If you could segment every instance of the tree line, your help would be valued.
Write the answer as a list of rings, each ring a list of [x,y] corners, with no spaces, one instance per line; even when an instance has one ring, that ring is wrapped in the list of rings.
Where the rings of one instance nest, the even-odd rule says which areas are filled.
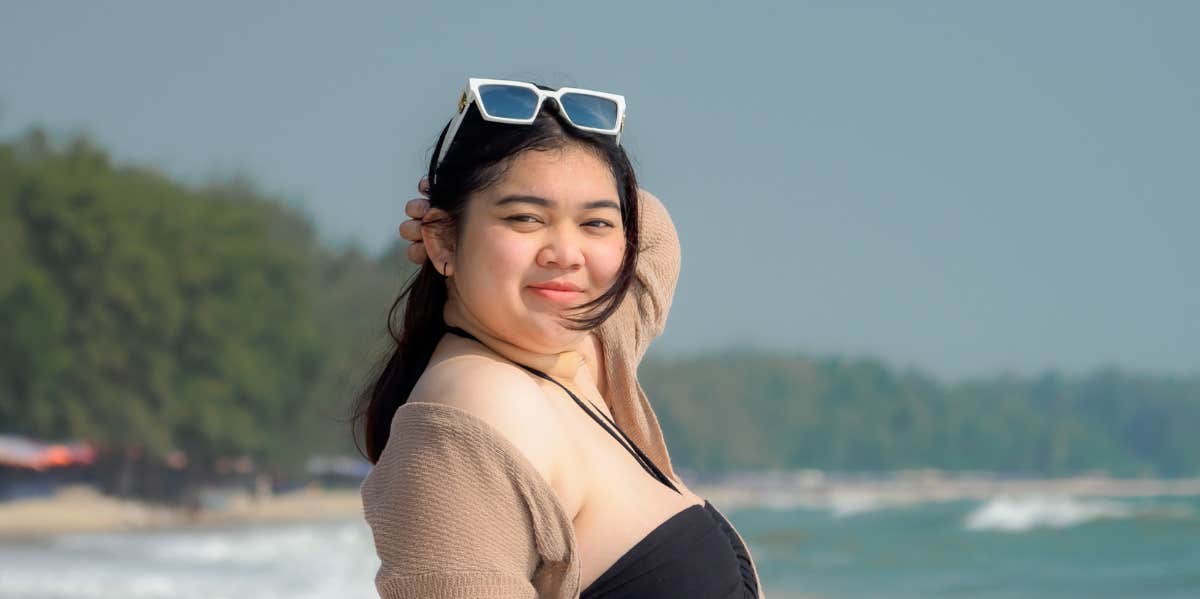
[[[397,242],[379,256],[322,243],[304,210],[238,176],[194,186],[175,181],[152,168],[114,163],[105,150],[84,136],[57,139],[39,128],[0,143],[0,433],[90,440],[109,452],[115,479],[126,480],[133,456],[152,462],[184,454],[185,471],[203,480],[223,457],[248,456],[271,471],[295,474],[314,453],[354,453],[347,418],[350,401],[385,348],[384,318],[391,302],[413,270]],[[648,359],[639,372],[656,407],[676,463],[695,469],[782,467],[872,470],[922,466],[1055,473],[1101,468],[1115,473],[1200,474],[1200,377],[1147,377],[1108,369],[1073,378],[1051,372],[1032,378],[1001,376],[948,386],[916,371],[897,372],[879,361],[743,351]]]
[[[699,470],[754,468],[812,468],[840,471],[877,471],[910,468],[933,468],[1035,475],[1066,475],[1101,470],[1115,476],[1195,476],[1200,469],[1200,376],[1149,376],[1106,367],[1073,377],[1051,370],[1035,376],[996,375],[948,385],[916,370],[898,372],[877,359],[833,357],[742,350],[717,352],[670,359],[650,359],[639,375],[660,419],[674,460]]]
[[[222,458],[248,456],[277,472],[296,474],[311,454],[353,452],[346,422],[346,405],[381,342],[388,296],[396,294],[406,267],[395,252],[374,259],[355,249],[330,249],[319,242],[309,216],[284,200],[263,192],[243,176],[192,186],[173,181],[151,168],[113,164],[107,152],[82,135],[59,141],[38,128],[0,146],[0,432],[88,440],[103,448],[117,480],[139,457],[149,462],[169,456],[184,456],[186,471],[204,480]]]

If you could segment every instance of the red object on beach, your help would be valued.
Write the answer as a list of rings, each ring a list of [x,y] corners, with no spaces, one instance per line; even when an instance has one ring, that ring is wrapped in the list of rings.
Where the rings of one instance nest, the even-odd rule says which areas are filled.
[[[49,444],[23,437],[8,435],[0,435],[0,465],[36,470],[40,471],[50,468],[93,463],[96,455],[95,448],[86,442],[64,443]]]

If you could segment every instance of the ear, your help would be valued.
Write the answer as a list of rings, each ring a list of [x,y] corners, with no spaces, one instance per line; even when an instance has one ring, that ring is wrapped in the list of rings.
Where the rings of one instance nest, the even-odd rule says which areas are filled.
[[[454,263],[456,229],[448,224],[448,213],[441,208],[430,208],[422,220],[421,233],[424,246],[429,259],[437,270],[444,276],[452,276]]]

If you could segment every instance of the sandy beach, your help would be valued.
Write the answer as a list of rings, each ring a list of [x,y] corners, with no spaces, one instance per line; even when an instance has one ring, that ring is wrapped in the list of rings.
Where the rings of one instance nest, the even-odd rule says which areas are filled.
[[[135,501],[122,500],[104,495],[87,486],[74,486],[65,488],[52,497],[14,500],[0,503],[0,540],[12,540],[68,533],[106,532],[155,528],[200,527],[220,524],[303,521],[361,517],[362,509],[358,490],[351,489],[330,491],[316,488],[256,499],[249,495],[235,497],[221,510],[191,510],[153,505]]]

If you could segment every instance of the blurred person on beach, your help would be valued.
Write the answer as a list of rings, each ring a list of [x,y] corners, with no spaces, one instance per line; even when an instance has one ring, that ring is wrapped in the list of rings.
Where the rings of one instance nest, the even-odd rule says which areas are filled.
[[[678,238],[662,203],[640,188],[619,136],[624,123],[624,98],[602,92],[507,81],[472,79],[458,101],[458,112],[442,132],[417,197],[405,206],[409,220],[399,225],[409,259],[421,267],[393,305],[388,323],[394,346],[358,402],[356,416],[367,458],[375,465],[362,487],[365,512],[381,563],[375,583],[382,597],[761,597],[758,574],[742,539],[716,508],[688,489],[674,472],[654,413],[635,375],[650,340],[663,330],[680,263]],[[399,331],[393,326],[402,307]]]

